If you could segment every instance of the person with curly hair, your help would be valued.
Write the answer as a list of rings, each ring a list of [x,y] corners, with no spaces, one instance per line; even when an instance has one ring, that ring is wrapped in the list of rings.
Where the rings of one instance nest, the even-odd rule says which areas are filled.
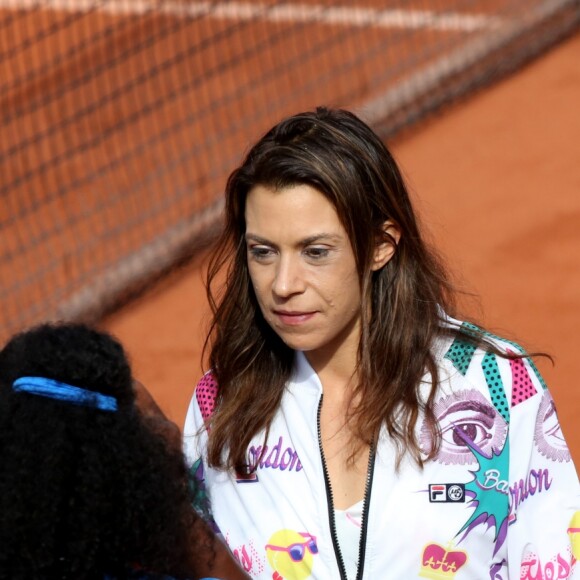
[[[376,133],[352,112],[321,107],[284,118],[259,139],[230,176],[226,187],[225,228],[209,264],[208,292],[214,320],[207,342],[210,370],[200,381],[191,400],[184,431],[187,454],[207,492],[213,520],[250,575],[259,579],[406,580],[416,578],[459,580],[557,578],[580,578],[580,488],[572,459],[559,425],[554,403],[530,353],[513,342],[493,335],[460,314],[454,303],[454,290],[447,272],[421,230],[406,185],[395,159]]]
[[[194,494],[181,448],[174,445],[180,430],[165,418],[145,389],[133,380],[131,368],[122,346],[113,336],[81,324],[44,324],[15,335],[0,352],[0,578],[7,580],[94,580],[137,578],[197,578],[208,575],[237,580],[247,577],[236,565],[224,546],[192,508],[191,501]],[[140,399],[144,412],[135,402]]]

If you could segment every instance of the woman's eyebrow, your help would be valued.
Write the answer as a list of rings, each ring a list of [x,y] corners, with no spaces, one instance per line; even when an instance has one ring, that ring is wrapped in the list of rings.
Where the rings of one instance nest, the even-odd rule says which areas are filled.
[[[307,237],[303,239],[299,240],[298,244],[302,246],[306,246],[317,242],[324,241],[338,242],[343,238],[337,234],[321,232]],[[277,246],[274,242],[256,234],[250,232],[246,232],[245,237],[245,241],[252,241],[261,244],[273,246]]]
[[[316,234],[303,239],[299,242],[305,246],[318,242],[323,241],[327,241],[336,242],[342,239],[340,235],[329,233],[321,232],[323,233]]]
[[[244,236],[246,241],[251,241],[249,240],[256,242],[260,244],[269,245],[275,245],[270,240],[249,232],[246,232],[245,236]]]

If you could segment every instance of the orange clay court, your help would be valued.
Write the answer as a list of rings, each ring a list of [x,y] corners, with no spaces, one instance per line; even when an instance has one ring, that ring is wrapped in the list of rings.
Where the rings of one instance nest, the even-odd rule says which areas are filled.
[[[580,35],[576,35],[507,79],[453,107],[390,144],[408,179],[417,208],[431,237],[443,253],[459,287],[478,296],[463,300],[464,311],[480,320],[489,329],[522,342],[528,349],[548,352],[554,358],[555,366],[545,359],[537,360],[556,402],[562,427],[577,465],[580,461],[580,436],[578,382],[580,367],[577,336],[580,325],[580,150],[577,139],[580,134]],[[182,426],[190,396],[202,372],[201,349],[209,315],[202,281],[204,256],[156,286],[137,301],[106,319],[102,325],[123,340],[132,358],[136,376],[147,385],[167,414]]]

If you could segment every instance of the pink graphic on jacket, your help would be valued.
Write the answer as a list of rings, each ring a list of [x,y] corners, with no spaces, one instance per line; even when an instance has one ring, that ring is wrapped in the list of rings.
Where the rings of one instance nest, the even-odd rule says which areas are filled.
[[[554,461],[563,462],[568,462],[572,459],[560,426],[556,410],[553,400],[549,392],[545,391],[541,402],[539,408],[536,421],[534,439],[539,452],[545,457]]]
[[[197,385],[195,392],[196,400],[200,409],[203,418],[206,422],[211,416],[214,410],[218,391],[218,385],[212,373],[207,372],[202,378]]]
[[[304,580],[312,575],[313,557],[318,554],[318,548],[315,537],[305,532],[298,532],[288,529],[281,529],[272,535],[265,547],[268,561],[273,571],[272,580]]]
[[[466,550],[456,549],[450,544],[444,547],[437,543],[431,543],[424,546],[422,557],[422,562],[419,574],[422,577],[436,580],[447,579],[452,580],[456,574],[467,562],[468,556]]]
[[[258,553],[251,539],[247,544],[236,546],[231,545],[229,536],[229,532],[224,538],[234,557],[247,573],[255,575],[260,574],[264,571],[265,563]]]
[[[525,365],[523,359],[510,359],[510,364],[512,375],[512,387],[511,406],[512,408],[537,394],[537,391],[533,384]],[[516,354],[508,349],[508,354]]]
[[[537,554],[533,546],[527,545],[524,550],[523,556],[520,569],[520,580],[567,580],[571,578],[576,560],[574,556],[570,553],[563,554],[559,553],[555,554],[549,561],[542,561]]]

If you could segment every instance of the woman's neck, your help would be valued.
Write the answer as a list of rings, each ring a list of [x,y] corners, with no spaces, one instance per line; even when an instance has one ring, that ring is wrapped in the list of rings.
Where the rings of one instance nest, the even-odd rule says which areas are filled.
[[[356,382],[355,378],[357,365],[357,346],[342,344],[339,349],[333,348],[318,349],[304,353],[308,362],[318,376],[321,382],[325,392],[338,391],[345,393],[350,391]]]

